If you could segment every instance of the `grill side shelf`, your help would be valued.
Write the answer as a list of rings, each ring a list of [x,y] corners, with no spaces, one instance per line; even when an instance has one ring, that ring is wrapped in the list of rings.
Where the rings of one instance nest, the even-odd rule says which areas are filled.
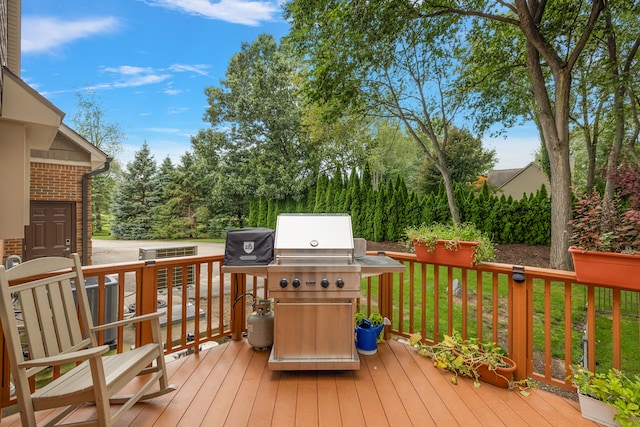
[[[375,276],[385,273],[398,272],[405,272],[405,265],[385,255],[367,255],[369,256],[360,257],[355,259],[355,263],[361,267],[361,277],[364,278]]]

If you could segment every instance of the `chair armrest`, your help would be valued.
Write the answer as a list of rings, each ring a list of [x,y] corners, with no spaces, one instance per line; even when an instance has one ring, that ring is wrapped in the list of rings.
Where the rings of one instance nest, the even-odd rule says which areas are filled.
[[[110,350],[109,345],[104,345],[100,346],[76,351],[69,353],[65,353],[37,359],[29,360],[19,363],[19,367],[29,368],[47,366],[55,366],[68,363],[80,361],[101,356]]]
[[[105,324],[92,327],[92,331],[98,331],[110,329],[116,327],[125,326],[129,324],[136,323],[157,319],[165,313],[157,312],[137,316],[127,319],[112,322]]]

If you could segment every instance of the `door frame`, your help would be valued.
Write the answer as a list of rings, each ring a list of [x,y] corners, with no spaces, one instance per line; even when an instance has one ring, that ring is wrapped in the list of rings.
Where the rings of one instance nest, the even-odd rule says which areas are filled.
[[[70,253],[76,252],[77,248],[77,234],[76,211],[76,201],[62,200],[31,200],[29,209],[29,225],[25,227],[25,231],[23,241],[23,260],[28,260],[27,255],[29,251],[28,247],[30,227],[32,226],[32,214],[34,205],[46,205],[50,206],[55,205],[65,205],[69,207],[70,237]]]

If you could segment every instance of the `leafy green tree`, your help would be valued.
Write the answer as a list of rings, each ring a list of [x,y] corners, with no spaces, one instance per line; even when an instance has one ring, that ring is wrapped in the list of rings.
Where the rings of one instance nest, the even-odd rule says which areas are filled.
[[[440,18],[444,15],[468,18],[473,29],[468,34],[468,58],[466,64],[483,84],[477,87],[485,95],[490,94],[485,103],[490,99],[501,100],[502,110],[518,115],[522,114],[527,104],[521,101],[525,91],[496,92],[495,87],[505,80],[519,82],[521,78],[504,78],[510,73],[516,73],[520,76],[519,70],[526,71],[527,89],[535,103],[535,116],[549,160],[550,170],[552,210],[551,221],[552,233],[550,266],[554,268],[568,269],[570,265],[567,228],[572,206],[569,136],[569,120],[573,73],[607,3],[603,0],[595,0],[570,6],[565,2],[527,2],[523,0],[506,1],[501,8],[495,8],[493,2],[483,1],[461,5],[457,2],[428,0],[420,4],[418,15],[419,19]],[[509,39],[505,40],[505,33],[509,34]]]
[[[135,153],[134,160],[127,165],[127,169],[118,184],[114,206],[114,221],[112,227],[112,233],[114,237],[122,239],[150,239],[153,220],[152,212],[154,207],[158,205],[158,183],[156,179],[157,167],[146,141],[139,151]]]
[[[604,38],[603,49],[607,54],[609,77],[607,84],[611,91],[612,105],[611,111],[613,126],[613,136],[607,160],[607,168],[605,192],[605,196],[610,199],[614,197],[615,187],[615,175],[618,170],[624,145],[628,147],[630,156],[636,163],[640,165],[640,155],[635,147],[640,131],[640,124],[637,110],[638,100],[637,95],[640,66],[638,62],[638,51],[640,47],[640,36],[638,36],[637,27],[640,16],[640,10],[637,5],[630,2],[607,2],[607,6],[603,11],[603,18]],[[634,120],[628,123],[626,118],[630,113]],[[627,132],[631,126],[634,132]]]
[[[572,73],[607,3],[603,0],[595,0],[574,5],[566,2],[528,2],[524,0],[504,1],[498,6],[492,1],[461,2],[450,0],[427,0],[420,2],[364,2],[291,0],[285,7],[286,15],[292,22],[292,40],[310,59],[310,97],[330,99],[351,105],[375,99],[378,113],[386,100],[376,95],[383,92],[396,106],[411,98],[413,109],[396,108],[405,122],[413,121],[418,113],[429,112],[428,117],[419,116],[422,126],[414,131],[417,137],[427,136],[434,163],[442,174],[454,223],[459,220],[452,205],[453,185],[447,179],[446,165],[441,143],[446,143],[447,132],[457,105],[462,101],[454,95],[468,95],[467,91],[447,90],[446,82],[455,83],[450,66],[454,64],[460,68],[475,67],[473,72],[460,72],[465,75],[474,75],[478,91],[502,102],[499,111],[511,113],[506,117],[517,117],[532,109],[529,103],[520,101],[528,91],[535,102],[535,115],[549,159],[551,175],[552,229],[551,267],[569,268],[567,224],[571,213],[571,179],[569,151],[569,120]],[[503,81],[516,83],[524,81],[522,75],[526,76],[527,91],[501,91],[494,89]],[[413,78],[417,90],[401,91],[396,84],[404,77]],[[430,109],[425,92],[450,102],[441,102],[440,109]],[[366,96],[362,96],[362,81],[371,82],[372,75],[377,85],[367,84]],[[432,87],[424,85],[428,75],[440,83]],[[401,58],[415,58],[404,67],[397,67]],[[516,79],[504,79],[511,71],[519,73]],[[427,120],[443,110],[451,114],[436,116],[439,120]],[[441,96],[446,93],[453,94],[454,98]],[[506,32],[516,37],[504,38]],[[421,72],[426,69],[433,71],[428,74]],[[410,89],[406,83],[401,89]]]
[[[483,148],[481,139],[475,137],[468,131],[464,129],[452,128],[449,137],[449,144],[447,145],[444,153],[451,178],[454,183],[468,184],[472,184],[477,181],[479,176],[485,175],[492,169],[496,162],[496,154],[494,150],[487,150]],[[425,193],[436,191],[442,178],[438,170],[429,162],[425,162],[423,166],[423,172],[418,180],[420,190]]]
[[[368,2],[292,0],[285,5],[285,13],[292,23],[292,29],[288,38],[301,58],[306,61],[305,94],[313,101],[334,108],[334,118],[346,112],[350,114],[354,112],[395,120],[404,126],[405,131],[442,175],[451,216],[454,222],[459,222],[459,215],[453,194],[453,186],[444,155],[452,122],[465,102],[465,93],[450,90],[456,78],[456,60],[446,53],[457,49],[457,38],[451,37],[449,29],[459,19],[417,20],[412,8],[403,2]]]
[[[418,187],[421,166],[425,161],[425,157],[420,148],[403,129],[402,125],[397,120],[383,119],[377,119],[372,122],[369,132],[372,133],[371,140],[367,144],[365,158],[373,177],[373,185],[377,188],[377,183],[392,180],[398,177],[402,177],[408,188],[414,192]]]
[[[90,92],[85,95],[77,92],[76,112],[71,120],[77,133],[113,159],[121,152],[125,136],[119,125],[108,122],[105,112],[94,92]],[[108,171],[94,176],[91,180],[92,194],[92,215],[94,231],[103,231],[103,215],[111,213],[112,197],[116,184],[116,179],[121,169],[119,164],[116,160],[112,160]]]
[[[231,58],[225,76],[219,86],[206,88],[209,106],[204,117],[211,125],[211,129],[201,130],[191,143],[197,147],[198,155],[213,156],[214,160],[207,160],[209,164],[215,164],[215,169],[211,169],[212,198],[211,209],[214,214],[235,216],[238,226],[242,224],[248,214],[249,201],[254,197],[264,197],[270,200],[283,200],[288,197],[301,197],[318,168],[317,153],[308,145],[301,124],[301,109],[295,82],[297,66],[283,45],[278,45],[271,35],[262,34],[253,43],[244,43],[240,51]]]

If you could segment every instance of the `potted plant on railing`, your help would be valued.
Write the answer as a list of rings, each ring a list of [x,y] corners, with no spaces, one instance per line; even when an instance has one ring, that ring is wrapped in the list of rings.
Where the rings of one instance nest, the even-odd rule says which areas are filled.
[[[451,378],[452,384],[457,384],[457,379],[459,375],[472,378],[476,387],[480,386],[480,380],[505,388],[513,388],[517,386],[530,386],[528,381],[515,382],[512,375],[516,369],[516,363],[507,357],[502,349],[494,343],[481,343],[475,338],[464,340],[459,332],[454,331],[452,335],[444,335],[444,340],[438,343],[430,345],[422,342],[420,334],[412,335],[410,341],[420,355],[430,358],[436,367],[451,371],[455,376]]]
[[[632,279],[640,274],[640,174],[636,168],[625,167],[617,174],[615,195],[610,198],[602,197],[596,190],[588,195],[584,195],[575,203],[573,218],[569,223],[572,229],[570,240],[572,245],[569,249],[572,255],[576,277],[580,282],[599,284],[633,290],[640,290],[640,282]]]
[[[410,227],[405,230],[405,235],[413,244],[418,261],[436,264],[450,265],[469,268],[478,263],[485,261],[492,261],[495,257],[495,247],[488,237],[471,223],[451,224],[434,223],[429,225],[425,224],[417,227]]]
[[[571,380],[578,390],[578,394],[582,417],[610,427],[626,427],[637,426],[640,422],[640,378],[636,375],[632,378],[615,369],[609,369],[607,373],[595,373],[578,366],[573,366]]]

